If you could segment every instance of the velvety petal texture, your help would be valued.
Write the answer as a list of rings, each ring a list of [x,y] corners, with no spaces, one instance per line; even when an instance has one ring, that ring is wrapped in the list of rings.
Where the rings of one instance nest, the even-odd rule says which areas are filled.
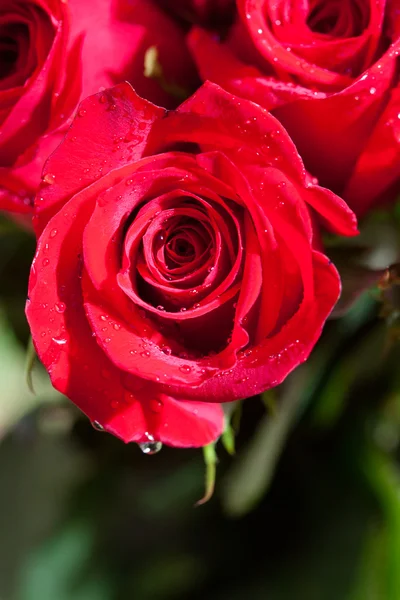
[[[206,84],[173,112],[144,101],[127,83],[87,98],[79,107],[76,118],[61,145],[46,162],[42,184],[35,201],[35,225],[38,236],[38,246],[31,273],[26,311],[35,347],[56,388],[73,400],[92,420],[124,440],[144,443],[149,439],[177,446],[202,446],[219,437],[223,428],[223,415],[220,403],[245,398],[279,384],[293,369],[308,357],[341,290],[336,267],[322,254],[311,216],[316,211],[331,230],[349,236],[357,233],[355,216],[341,199],[312,181],[287,133],[271,113],[251,102],[234,96],[213,84]]]
[[[396,2],[385,0],[305,0],[299,3],[288,0],[237,0],[237,19],[224,40],[196,27],[190,32],[188,40],[202,77],[216,82],[231,92],[252,100],[273,111],[291,135],[308,169],[323,185],[342,195],[358,215],[363,215],[371,206],[395,198],[400,191],[400,155],[399,80],[400,66],[400,12]]]
[[[45,159],[57,147],[70,123],[80,99],[125,80],[131,81],[138,93],[152,101],[168,107],[176,106],[179,102],[165,90],[167,84],[172,88],[191,87],[194,80],[194,69],[185,48],[183,31],[151,0],[132,0],[128,3],[120,0],[2,0],[0,8],[0,209],[30,214]],[[146,51],[153,46],[157,46],[158,60],[162,68],[163,87],[158,80],[144,76],[144,59]]]

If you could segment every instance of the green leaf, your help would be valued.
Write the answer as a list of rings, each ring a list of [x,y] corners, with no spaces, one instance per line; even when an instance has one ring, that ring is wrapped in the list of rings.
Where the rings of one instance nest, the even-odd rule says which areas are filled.
[[[26,382],[29,389],[31,393],[35,394],[32,376],[35,362],[37,357],[35,349],[33,345],[32,337],[30,335],[26,351],[25,375]]]
[[[216,467],[218,460],[217,455],[215,449],[215,443],[212,443],[203,447],[203,451],[204,461],[206,466],[205,487],[205,494],[200,500],[196,502],[195,506],[199,506],[206,503],[210,500],[213,495],[215,486],[216,474]]]
[[[235,435],[234,431],[232,427],[228,422],[223,433],[221,437],[221,441],[225,449],[230,455],[234,455],[235,453]]]
[[[400,571],[399,567],[400,547],[400,475],[397,464],[389,456],[371,446],[365,449],[360,458],[360,466],[365,477],[380,504],[385,520],[384,526],[386,533],[386,548],[383,575],[384,579],[384,593],[382,597],[386,600],[398,600],[400,596]]]
[[[44,403],[59,401],[64,397],[51,386],[48,376],[42,368],[38,370],[36,379],[37,395],[33,396],[26,384],[26,357],[23,349],[19,344],[9,327],[0,308],[0,439],[21,418],[35,408]]]
[[[103,573],[92,574],[88,568],[88,562],[91,556],[94,539],[93,524],[81,521],[71,524],[37,550],[33,552],[22,570],[18,596],[19,600],[72,600],[112,600],[111,592]]]

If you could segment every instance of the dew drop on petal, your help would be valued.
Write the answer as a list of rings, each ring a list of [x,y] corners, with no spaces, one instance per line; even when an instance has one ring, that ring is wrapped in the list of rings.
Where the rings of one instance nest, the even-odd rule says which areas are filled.
[[[63,302],[58,302],[60,303],[56,303],[54,307],[55,309],[58,313],[62,313],[65,312],[66,306]]]
[[[98,431],[103,432],[105,431],[103,426],[97,421],[94,421],[91,423],[93,428]]]
[[[55,180],[55,175],[50,173],[48,173],[43,176],[43,181],[48,184],[50,185],[54,184]]]
[[[144,454],[149,455],[153,455],[157,453],[161,450],[162,446],[162,443],[158,441],[155,441],[153,436],[147,432],[145,434],[147,441],[142,443],[138,443],[139,447]]]
[[[189,365],[181,365],[183,366],[179,367],[181,372],[186,373],[190,373],[192,369],[191,368]]]
[[[59,345],[64,345],[68,342],[67,341],[66,339],[61,337],[60,338],[54,337],[52,337],[52,341]]]

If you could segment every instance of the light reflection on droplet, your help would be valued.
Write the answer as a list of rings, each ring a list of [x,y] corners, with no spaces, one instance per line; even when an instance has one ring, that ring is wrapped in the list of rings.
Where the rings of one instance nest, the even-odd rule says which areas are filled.
[[[143,453],[147,455],[153,455],[157,453],[161,450],[163,444],[159,441],[155,441],[154,437],[146,431],[145,435],[147,439],[147,441],[138,444],[142,452]]]

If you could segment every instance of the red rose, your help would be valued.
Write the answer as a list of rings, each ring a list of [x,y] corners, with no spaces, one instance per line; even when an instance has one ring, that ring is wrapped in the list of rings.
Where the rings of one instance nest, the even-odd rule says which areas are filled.
[[[190,43],[203,78],[213,80],[232,92],[257,102],[273,112],[289,131],[309,171],[318,178],[321,184],[342,195],[357,214],[364,214],[373,203],[391,198],[400,190],[400,89],[399,85],[400,15],[397,1],[375,0],[350,1],[320,0],[298,2],[263,0],[237,0],[238,18],[226,41],[221,44],[201,30],[194,30],[190,37]]]
[[[144,77],[144,54],[150,46],[156,44],[165,79],[170,83],[190,85],[191,64],[184,50],[184,38],[178,27],[158,8],[149,0],[132,0],[117,10],[117,3],[112,0],[2,0],[0,10],[0,209],[30,213],[44,161],[62,139],[71,116],[81,98],[127,79],[132,82],[139,94],[170,107],[171,99],[154,79]]]
[[[27,314],[38,355],[49,372],[54,386],[73,400],[93,420],[126,441],[144,442],[148,431],[155,439],[176,446],[200,446],[219,436],[223,424],[220,403],[247,397],[279,384],[310,353],[339,294],[340,284],[336,269],[316,247],[309,206],[318,211],[333,230],[350,236],[357,232],[354,215],[339,197],[311,182],[291,140],[275,118],[251,101],[242,101],[213,84],[206,84],[175,111],[165,111],[138,97],[127,83],[84,100],[66,137],[44,166],[44,182],[35,201],[38,246],[30,278]]]

